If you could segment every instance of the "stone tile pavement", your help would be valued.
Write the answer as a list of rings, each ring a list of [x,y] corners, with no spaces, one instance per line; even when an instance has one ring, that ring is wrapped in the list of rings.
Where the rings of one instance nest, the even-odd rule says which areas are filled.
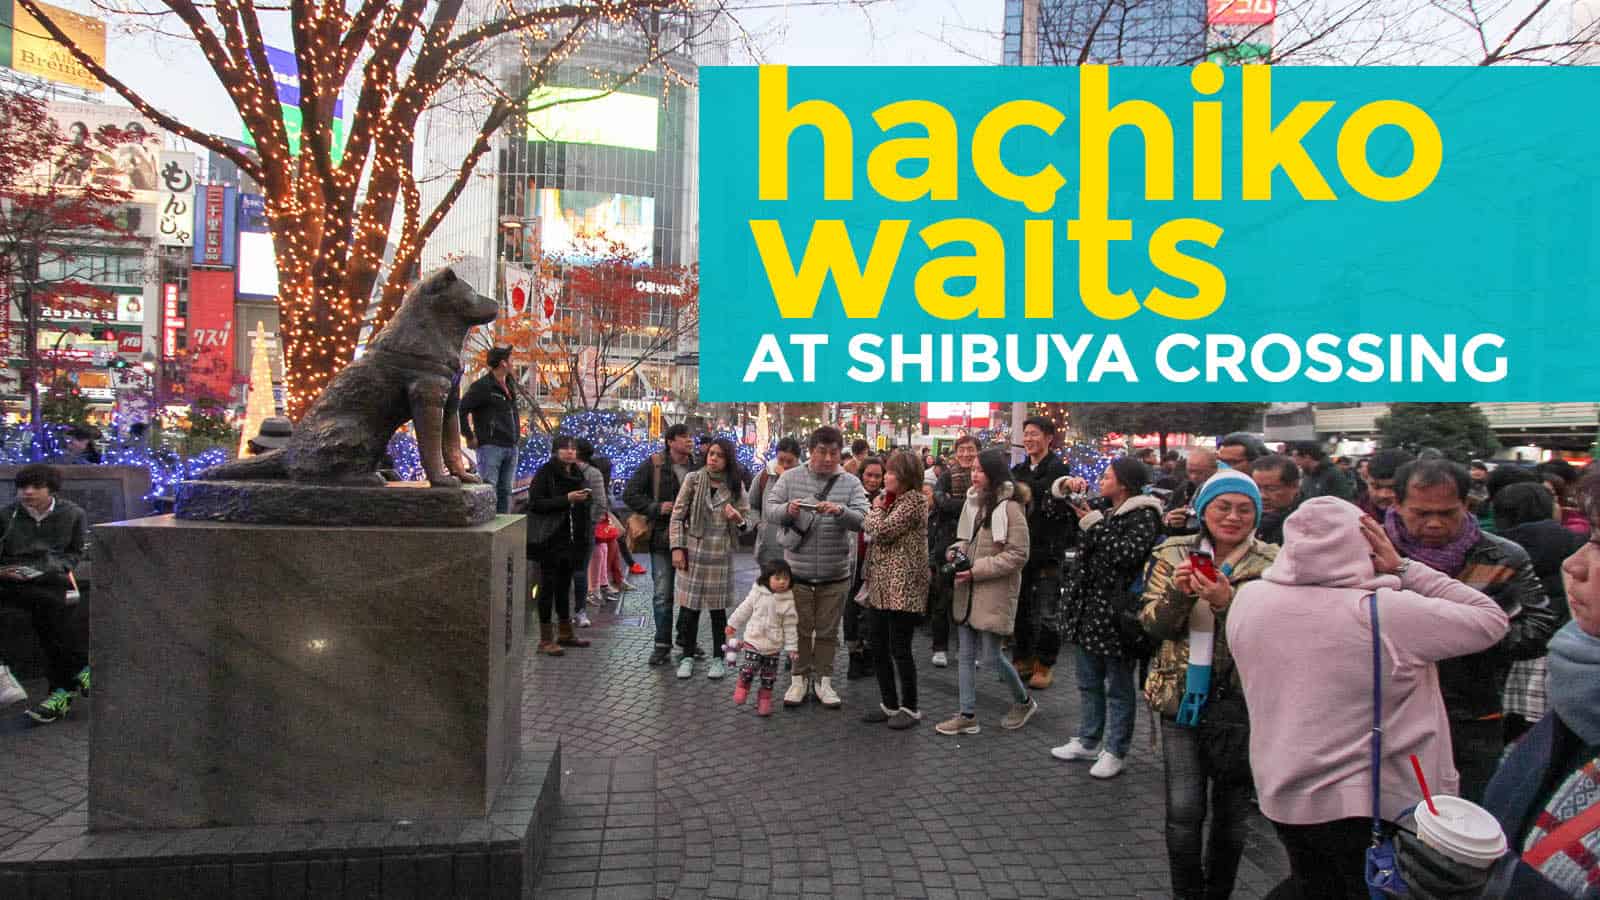
[[[1150,719],[1141,709],[1132,753],[1123,776],[1104,782],[1088,777],[1086,763],[1058,763],[1047,751],[1071,735],[1078,703],[1069,668],[1039,698],[1042,709],[1023,730],[1006,733],[997,724],[1008,700],[992,673],[979,671],[980,735],[959,738],[936,735],[931,725],[956,708],[955,668],[933,669],[925,632],[915,642],[925,720],[917,728],[900,733],[857,721],[877,696],[875,680],[838,681],[846,706],[836,712],[810,705],[762,719],[731,704],[732,680],[708,681],[701,665],[691,680],[678,681],[671,666],[647,667],[652,635],[647,575],[633,577],[644,589],[625,594],[620,612],[607,608],[585,632],[595,646],[552,659],[529,654],[524,701],[524,741],[561,739],[564,764],[562,809],[537,894],[540,900],[655,898],[769,898],[1168,897],[1161,758],[1150,746]],[[21,705],[0,711],[0,850],[49,821],[83,808],[92,698],[81,701],[67,721],[45,728],[26,728]],[[1235,897],[1259,898],[1284,875],[1286,862],[1265,821],[1256,820]],[[736,567],[740,597],[754,576],[747,554]],[[36,699],[45,687],[39,682],[26,685]]]
[[[563,806],[537,895],[543,900],[635,898],[846,898],[1170,897],[1163,831],[1164,779],[1159,755],[1150,745],[1151,723],[1141,704],[1134,750],[1122,776],[1105,782],[1089,777],[1087,763],[1059,763],[1047,751],[1071,736],[1078,703],[1069,668],[1049,691],[1036,692],[1042,709],[1022,731],[1006,732],[997,724],[1009,700],[991,672],[979,670],[980,735],[956,738],[936,734],[932,724],[957,709],[956,669],[933,669],[925,631],[915,641],[924,722],[901,733],[857,721],[878,698],[875,680],[837,681],[846,706],[837,712],[810,705],[762,719],[731,703],[732,679],[708,681],[701,664],[690,681],[676,680],[672,665],[647,667],[652,641],[648,591],[626,594],[620,615],[597,616],[593,647],[556,658],[531,658],[526,679],[524,727],[562,738],[564,759]],[[1235,897],[1260,897],[1282,878],[1288,865],[1265,820],[1256,819]],[[753,577],[754,565],[746,555],[736,569],[740,598]]]

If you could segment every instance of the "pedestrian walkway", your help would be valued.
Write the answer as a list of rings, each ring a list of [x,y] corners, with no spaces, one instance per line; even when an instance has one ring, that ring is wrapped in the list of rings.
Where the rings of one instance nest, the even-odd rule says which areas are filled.
[[[1056,762],[1047,751],[1071,736],[1078,704],[1070,669],[1038,695],[1042,710],[1019,732],[998,728],[1008,700],[990,671],[979,671],[980,735],[956,738],[935,734],[933,722],[957,709],[956,668],[933,669],[925,632],[915,642],[925,721],[906,733],[858,722],[878,696],[874,679],[836,682],[846,702],[840,712],[809,705],[763,720],[731,703],[732,679],[708,681],[701,664],[692,680],[678,681],[671,665],[645,666],[652,644],[647,591],[626,594],[621,617],[597,617],[591,648],[529,662],[524,723],[536,733],[559,735],[564,745],[563,811],[545,861],[540,900],[651,898],[843,898],[1170,897],[1163,829],[1164,781],[1159,754],[1149,746],[1150,721],[1142,709],[1127,770],[1108,782],[1089,777],[1087,763]],[[1240,873],[1237,898],[1261,897],[1286,874],[1287,864],[1268,824],[1257,819]],[[750,556],[739,556],[736,580],[744,589],[755,576]]]

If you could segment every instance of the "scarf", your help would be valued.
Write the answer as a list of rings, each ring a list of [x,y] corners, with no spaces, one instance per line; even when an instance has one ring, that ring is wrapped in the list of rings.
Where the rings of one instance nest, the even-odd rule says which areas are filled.
[[[1390,507],[1384,522],[1384,528],[1391,541],[1402,556],[1421,562],[1436,570],[1454,578],[1464,569],[1467,552],[1481,539],[1481,530],[1476,518],[1469,514],[1464,517],[1464,523],[1460,534],[1447,544],[1436,547],[1428,547],[1407,532],[1396,507]]]
[[[1197,599],[1190,613],[1188,640],[1189,650],[1185,689],[1176,718],[1176,724],[1188,727],[1198,727],[1210,691],[1215,642],[1216,615],[1210,604]],[[1218,564],[1219,576],[1224,579],[1230,578],[1233,570],[1232,560]],[[1197,550],[1215,555],[1210,540],[1203,537]],[[1248,542],[1232,555],[1237,559],[1248,546]]]
[[[1521,853],[1525,856],[1561,825],[1584,813],[1600,791],[1600,760],[1590,760],[1568,776],[1556,790],[1537,817],[1521,846]],[[1591,831],[1565,852],[1556,852],[1544,860],[1537,870],[1542,877],[1567,895],[1575,898],[1595,896],[1594,887],[1600,880],[1600,864],[1595,856],[1600,850],[1600,831]]]
[[[731,491],[726,484],[726,472],[715,472],[708,470],[704,470],[707,481],[705,485],[704,498],[708,509],[715,513],[720,512],[723,506],[731,501]]]
[[[956,533],[957,539],[969,543],[975,538],[978,529],[977,522],[982,502],[982,491],[974,486],[967,490],[966,502],[962,510]],[[1008,482],[996,495],[996,504],[990,518],[990,528],[993,541],[997,544],[1004,544],[1009,533],[1009,516],[1006,501],[1012,498],[1015,488]]]
[[[1548,646],[1548,661],[1549,673],[1547,687],[1550,705],[1565,724],[1588,744],[1600,744],[1600,639],[1581,630],[1576,621],[1569,621],[1551,640]]]

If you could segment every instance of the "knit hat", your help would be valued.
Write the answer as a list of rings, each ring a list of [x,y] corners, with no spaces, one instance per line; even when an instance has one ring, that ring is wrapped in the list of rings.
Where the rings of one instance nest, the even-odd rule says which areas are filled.
[[[1205,508],[1213,500],[1222,495],[1232,493],[1242,494],[1249,498],[1255,509],[1255,526],[1259,526],[1262,507],[1262,502],[1259,490],[1251,477],[1233,469],[1224,469],[1218,471],[1205,482],[1196,495],[1193,504],[1197,515],[1203,521]]]

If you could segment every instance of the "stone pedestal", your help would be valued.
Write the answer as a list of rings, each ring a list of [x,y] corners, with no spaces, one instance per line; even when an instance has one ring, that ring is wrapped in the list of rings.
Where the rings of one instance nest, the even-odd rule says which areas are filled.
[[[89,765],[90,831],[461,818],[487,815],[519,748],[524,618],[518,612],[526,593],[525,521],[510,515],[471,528],[416,528],[273,526],[183,521],[165,516],[94,527],[98,597],[92,611],[91,653],[96,682]]]

